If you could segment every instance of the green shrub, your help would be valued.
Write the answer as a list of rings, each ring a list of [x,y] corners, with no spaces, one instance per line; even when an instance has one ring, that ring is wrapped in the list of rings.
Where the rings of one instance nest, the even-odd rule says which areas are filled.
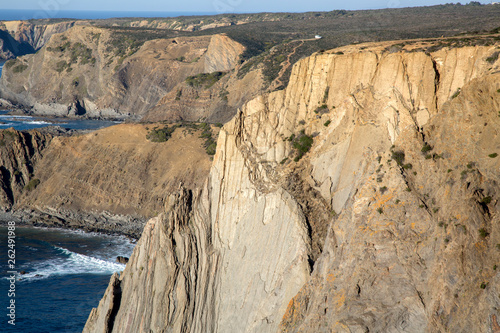
[[[11,70],[15,73],[20,73],[27,69],[29,67],[25,64],[20,64],[16,66]]]
[[[206,148],[206,153],[209,155],[215,155],[216,151],[216,142],[213,142],[209,144]]]
[[[422,147],[421,152],[425,153],[432,150],[432,147],[428,144],[427,143]]]
[[[327,105],[326,104],[328,100],[329,94],[329,86],[327,86],[324,93],[323,101],[323,105]]]
[[[152,142],[164,142],[168,141],[177,127],[179,126],[175,125],[170,127],[168,126],[165,127],[160,129],[156,128],[152,129],[147,135],[146,138]]]
[[[36,178],[33,179],[32,178],[24,188],[26,190],[31,191],[35,189],[40,183],[40,180]]]
[[[55,70],[60,73],[64,70],[68,68],[70,68],[70,64],[69,64],[65,61],[63,60],[56,63],[56,67]]]
[[[404,151],[395,151],[393,152],[392,153],[392,159],[396,161],[399,166],[402,166],[405,158],[405,154]]]
[[[379,207],[378,209],[377,207],[377,212],[380,214],[384,213],[383,212],[383,208]]]
[[[459,87],[456,92],[451,96],[451,99],[454,99],[460,95],[461,91],[461,90]]]
[[[218,71],[217,72],[207,73],[202,73],[194,76],[190,76],[185,80],[188,85],[192,87],[198,88],[203,87],[206,89],[210,88],[212,86],[222,78],[226,73]]]
[[[493,153],[488,155],[490,158],[494,158],[498,156],[498,154],[497,153]]]
[[[309,151],[313,143],[313,137],[304,134],[304,131],[301,131],[300,135],[296,138],[293,138],[292,147],[297,151],[297,155],[294,160],[297,161],[301,159],[304,155],[306,153]]]
[[[329,126],[329,125],[331,122],[331,120],[327,120],[324,124],[325,127]]]
[[[500,54],[500,52],[498,51],[497,51],[492,54],[492,55],[485,59],[488,62],[492,64],[497,60]]]
[[[492,197],[491,196],[488,196],[484,197],[481,201],[481,203],[487,204],[491,203],[492,199]]]
[[[488,233],[485,228],[482,228],[478,230],[479,234],[481,238],[485,238],[489,235],[489,231]]]
[[[481,289],[486,289],[486,288],[488,284],[484,282],[482,282],[480,286]]]
[[[12,68],[17,62],[19,60],[15,59],[12,59],[5,62],[4,67],[8,69]]]

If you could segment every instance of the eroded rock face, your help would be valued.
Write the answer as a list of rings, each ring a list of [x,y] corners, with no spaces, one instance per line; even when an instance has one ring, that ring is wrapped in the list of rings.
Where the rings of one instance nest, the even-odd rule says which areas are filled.
[[[24,193],[30,191],[38,185],[39,181],[33,175],[34,167],[38,161],[42,159],[44,150],[48,146],[52,139],[52,135],[43,134],[37,131],[23,132],[17,131],[13,129],[9,129],[0,131],[0,211],[9,211]]]
[[[498,180],[500,77],[497,59],[490,60],[496,46],[446,49],[427,54],[415,48],[392,53],[384,51],[390,43],[347,47],[306,58],[295,64],[287,89],[254,99],[243,106],[233,120],[224,126],[219,136],[217,153],[206,186],[191,198],[184,189],[166,209],[167,215],[151,220],[126,269],[120,277],[124,295],[113,328],[115,332],[169,331],[176,332],[331,332],[389,332],[482,331],[495,330],[498,302],[496,266],[500,259],[496,244],[500,242],[498,230]],[[101,332],[103,327],[100,323],[111,307],[102,302],[89,318],[85,332]],[[299,138],[314,138],[312,148],[301,159],[298,152],[308,140]],[[195,261],[192,254],[194,247],[199,255]],[[130,308],[139,303],[140,312]]]
[[[34,24],[27,21],[2,21],[0,24],[0,45],[3,45],[0,49],[0,59],[5,60],[37,51],[48,42],[52,35],[64,32],[76,24],[76,21],[70,21],[47,24]]]
[[[155,125],[121,124],[84,134],[71,136],[53,136],[42,130],[22,132],[9,129],[0,131],[0,211],[7,212],[11,216],[0,216],[1,221],[13,220],[29,224],[75,228],[81,228],[86,230],[119,233],[139,238],[146,220],[162,211],[168,194],[177,191],[179,183],[188,189],[198,188],[206,181],[210,167],[210,157],[206,152],[199,131],[191,132],[185,129],[177,129],[167,142],[152,142],[147,139],[148,129]]]
[[[240,44],[223,35],[149,40],[137,49],[121,42],[124,38],[109,29],[78,25],[61,34],[54,36],[38,53],[20,57],[5,64],[0,85],[0,95],[4,98],[32,110],[36,114],[63,116],[78,116],[112,118],[127,118],[138,119],[154,108],[162,98],[170,92],[177,94],[176,86],[183,83],[188,76],[219,71],[228,71],[235,67],[238,58],[244,49]],[[202,117],[198,114],[196,120]]]

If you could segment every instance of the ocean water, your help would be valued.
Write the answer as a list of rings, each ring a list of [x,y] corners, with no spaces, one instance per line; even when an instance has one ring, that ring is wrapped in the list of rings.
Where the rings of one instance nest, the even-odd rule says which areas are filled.
[[[15,227],[15,265],[14,269],[8,267],[8,239],[6,227],[0,227],[1,274],[0,279],[0,332],[33,333],[72,333],[81,332],[92,308],[97,306],[108,284],[112,273],[122,271],[126,266],[115,262],[116,256],[130,256],[135,244],[124,237],[57,229],[29,228]],[[16,271],[15,296],[9,297],[10,284],[8,271]],[[9,324],[8,309],[11,299],[15,299],[15,326]],[[19,273],[25,270],[25,274]]]
[[[94,130],[122,123],[118,121],[94,120],[78,119],[55,118],[39,117],[19,115],[7,115],[8,111],[0,111],[0,129],[13,128],[17,130],[27,130],[50,126],[58,126],[69,129],[75,129],[80,130],[85,129]]]
[[[75,11],[61,10],[56,7],[51,7],[46,9],[18,10],[8,10],[2,9],[0,12],[0,20],[23,20],[36,19],[59,18],[82,19],[102,19],[124,17],[170,17],[187,16],[210,15],[217,14],[214,12],[170,12],[148,11]]]

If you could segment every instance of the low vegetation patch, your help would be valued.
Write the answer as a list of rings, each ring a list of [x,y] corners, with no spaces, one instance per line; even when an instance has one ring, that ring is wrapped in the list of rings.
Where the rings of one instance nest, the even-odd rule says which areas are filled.
[[[202,73],[194,76],[190,76],[186,78],[186,82],[189,86],[197,88],[203,87],[206,89],[210,88],[212,86],[222,78],[226,73],[217,71],[218,72],[206,73]]]
[[[295,162],[299,161],[310,149],[314,141],[312,136],[306,135],[304,130],[301,130],[299,134],[300,135],[295,136],[293,133],[288,140],[292,142],[292,146],[296,152],[296,156],[294,159]]]
[[[212,131],[210,125],[206,123],[202,123],[201,122],[200,127],[202,130],[202,134],[201,132],[200,138],[205,139],[204,146],[205,150],[208,155],[215,155],[216,151],[216,141],[212,136]]]
[[[155,127],[148,133],[146,137],[149,141],[154,142],[164,142],[168,141],[177,127],[179,127],[178,125],[174,125],[172,126],[166,126],[162,128]]]
[[[489,231],[488,233],[485,228],[482,228],[478,230],[479,234],[481,238],[485,238],[489,235]]]
[[[63,60],[56,63],[56,65],[55,70],[60,73],[65,70],[67,70],[67,71],[71,68],[69,63],[67,63],[67,62]]]
[[[211,126],[207,123],[190,123],[186,122],[186,123],[177,124],[169,126],[168,125],[162,128],[156,127],[149,131],[146,137],[149,141],[154,142],[165,142],[169,140],[174,132],[178,128],[186,128],[189,132],[191,134],[193,130],[202,130],[200,137],[205,140],[203,145],[208,155],[214,155],[216,151],[216,139],[212,133]]]
[[[486,61],[492,64],[497,61],[500,54],[500,51],[497,51],[492,54],[492,55],[487,58],[486,57]]]
[[[397,161],[396,162],[399,166],[403,166],[404,161],[405,159],[405,155],[404,151],[393,151],[391,156],[393,160]]]
[[[16,66],[11,70],[15,73],[20,73],[27,69],[29,67],[25,64],[20,64]]]
[[[323,104],[317,108],[314,112],[317,114],[321,114],[319,115],[325,114],[329,112],[328,106],[325,104]]]
[[[72,44],[68,41],[56,47],[47,47],[47,51],[52,52],[64,52],[68,51],[70,57],[69,64],[75,64],[79,62],[81,65],[89,63],[95,64],[96,60],[92,55],[92,50],[81,43],[77,42],[77,43]]]
[[[451,99],[454,99],[460,95],[461,91],[460,87],[451,97]]]
[[[25,190],[30,191],[34,190],[40,183],[40,180],[36,178],[33,179],[32,178],[24,188]]]
[[[432,150],[432,147],[428,144],[427,143],[422,147],[421,152],[426,153]]]

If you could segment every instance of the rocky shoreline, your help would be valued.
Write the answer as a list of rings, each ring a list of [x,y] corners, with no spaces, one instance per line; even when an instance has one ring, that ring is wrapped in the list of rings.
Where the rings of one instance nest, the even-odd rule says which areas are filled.
[[[140,237],[143,229],[146,222],[146,218],[138,216],[122,215],[116,215],[105,212],[96,213],[52,210],[42,211],[27,209],[22,210],[7,212],[0,212],[0,226],[6,226],[8,222],[12,221],[16,222],[16,226],[57,228],[61,228],[75,230],[81,230],[87,232],[97,232],[112,235],[122,235],[137,241]]]

